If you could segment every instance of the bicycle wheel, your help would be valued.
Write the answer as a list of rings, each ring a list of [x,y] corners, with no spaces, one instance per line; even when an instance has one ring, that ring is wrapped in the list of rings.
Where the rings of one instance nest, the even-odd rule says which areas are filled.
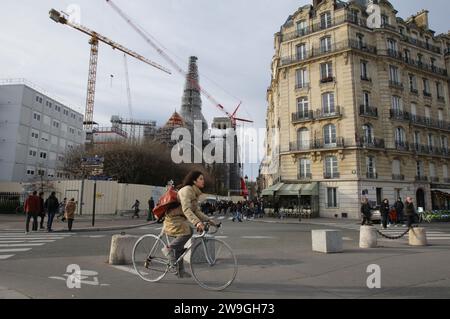
[[[223,290],[232,284],[237,274],[237,260],[231,248],[223,241],[213,238],[204,238],[198,240],[191,252],[190,267],[195,280],[203,289],[218,291]]]
[[[139,239],[134,246],[132,256],[134,268],[139,276],[144,280],[150,282],[156,282],[160,280],[165,276],[169,269],[169,262],[167,257],[165,257],[161,251],[166,245],[160,238],[154,235],[145,235]]]

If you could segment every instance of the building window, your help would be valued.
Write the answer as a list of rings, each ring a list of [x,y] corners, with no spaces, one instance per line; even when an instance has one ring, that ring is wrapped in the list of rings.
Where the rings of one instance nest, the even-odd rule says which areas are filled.
[[[41,140],[45,142],[48,142],[49,140],[49,135],[46,133],[41,133]]]
[[[353,9],[351,9],[349,15],[350,21],[354,23],[358,24],[358,20],[359,10]]]
[[[409,81],[410,91],[413,93],[418,93],[417,84],[417,79],[415,75],[411,74],[409,76]]]
[[[325,147],[335,146],[337,145],[337,141],[336,126],[332,124],[328,124],[330,125],[326,125],[323,130],[324,138],[324,143]]]
[[[431,107],[429,106],[425,106],[425,118],[428,125],[431,121]]]
[[[325,29],[331,27],[331,14],[330,12],[326,12],[322,14],[321,13],[320,19],[321,17],[321,29]]]
[[[325,160],[325,178],[329,179],[330,178],[337,178],[339,177],[338,164],[337,157],[333,156],[327,156]]]
[[[337,188],[327,188],[327,202],[328,208],[338,208],[337,193]]]
[[[399,70],[398,67],[397,67],[390,65],[390,81],[394,83],[395,84],[400,84]]]
[[[29,176],[34,176],[35,172],[34,168],[27,168],[27,173],[25,173]]]
[[[300,162],[300,173],[299,177],[303,179],[311,178],[311,161],[308,159],[301,159]]]
[[[381,20],[382,26],[386,26],[390,25],[389,22],[389,17],[387,15],[383,14],[381,16]]]
[[[297,23],[297,31],[299,36],[303,36],[307,34],[308,32],[307,22],[306,20],[302,20]]]
[[[368,69],[368,62],[366,61],[361,61],[361,79],[365,80],[369,80]]]
[[[29,156],[34,157],[38,156],[37,155],[37,151],[32,149],[30,149],[29,152]]]
[[[400,128],[396,128],[395,133],[395,141],[398,146],[405,146],[406,144],[406,138],[405,131],[403,128],[399,127]]]
[[[360,34],[358,34],[356,35],[357,39],[357,47],[360,49],[365,49],[366,47],[365,43],[364,42],[364,35]]]
[[[35,132],[37,131],[32,131],[31,136],[33,137],[31,138],[38,139],[39,139],[39,133]]]
[[[321,73],[321,81],[322,83],[329,82],[333,81],[333,66],[332,62],[327,62],[329,63],[324,63],[320,65]]]
[[[405,62],[409,63],[411,60],[411,54],[409,50],[405,49],[404,52],[404,56]]]
[[[417,107],[416,103],[411,103],[411,115],[412,119],[415,119],[417,115]]]
[[[388,42],[388,50],[390,55],[396,55],[397,51],[398,51],[397,47],[397,43],[396,41],[392,39],[388,39],[387,44]]]
[[[427,96],[431,96],[431,94],[429,80],[425,78],[423,78],[424,95]]]
[[[436,89],[438,98],[442,98],[444,97],[442,88],[442,84],[440,82],[436,82]]]
[[[448,138],[445,136],[441,136],[441,148],[446,152],[448,152]]]
[[[374,142],[373,130],[373,127],[369,124],[365,124],[364,126],[363,124],[363,132],[364,136],[363,137],[364,141],[362,142],[366,143],[371,144]]]
[[[40,96],[36,96],[36,102],[40,103],[41,105],[43,102],[43,98]]]
[[[443,172],[443,177],[444,179],[448,179],[449,175],[448,177],[448,165],[444,165],[442,166]]]
[[[366,110],[369,106],[370,108],[370,92],[366,91],[364,91],[363,94],[363,105],[365,108]]]
[[[306,44],[299,44],[301,45],[297,45],[296,48],[297,60],[299,60],[299,61],[307,59],[307,51]]]
[[[416,172],[418,177],[423,177],[424,175],[424,171],[423,162],[421,161],[417,161],[416,164]]]
[[[366,158],[367,176],[369,178],[376,178],[376,164],[375,157],[371,156],[369,156]]]
[[[336,112],[334,96],[334,93],[330,92],[326,93],[325,92],[322,96],[322,110],[323,114],[333,114]]]
[[[38,113],[34,113],[33,115],[33,119],[37,121],[40,121],[41,119],[41,115]]]
[[[428,134],[428,146],[431,151],[434,147],[434,139],[433,134],[429,133],[431,134]]]
[[[401,98],[397,96],[393,96],[392,99],[392,108],[398,115],[398,113],[403,111],[403,107]]]
[[[47,153],[45,152],[40,152],[40,158],[45,159],[47,158]]]
[[[326,37],[321,39],[320,40],[320,49],[321,53],[331,52],[331,37]]]
[[[53,127],[58,128],[60,127],[60,123],[56,121],[53,121]]]
[[[310,148],[310,133],[308,129],[306,128],[302,128],[297,131],[297,138],[298,148],[301,150],[306,150]]]
[[[296,87],[299,88],[306,88],[308,85],[308,72],[306,68],[302,69],[300,69],[296,70]]]
[[[395,176],[400,176],[401,174],[401,164],[400,160],[393,160],[392,163],[392,174]]]
[[[309,116],[309,102],[307,97],[302,97],[297,100],[297,112],[299,113],[300,117],[301,118],[305,118]]]
[[[432,162],[429,163],[430,177],[435,178],[436,176],[436,168],[434,163]]]

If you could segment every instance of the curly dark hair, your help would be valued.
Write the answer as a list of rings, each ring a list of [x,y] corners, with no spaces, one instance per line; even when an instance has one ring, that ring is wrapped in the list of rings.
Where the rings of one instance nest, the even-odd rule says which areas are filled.
[[[204,175],[205,174],[200,171],[191,171],[184,179],[181,185],[180,185],[176,188],[180,189],[186,186],[193,186],[195,181],[202,175]]]

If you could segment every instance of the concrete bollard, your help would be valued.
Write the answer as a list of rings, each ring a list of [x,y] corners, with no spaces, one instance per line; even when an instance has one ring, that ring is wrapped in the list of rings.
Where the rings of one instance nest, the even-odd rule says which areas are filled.
[[[424,228],[411,228],[409,232],[409,245],[412,246],[427,246],[428,244],[427,240],[426,229]]]
[[[312,250],[316,252],[320,252],[328,254],[329,253],[339,253],[343,251],[342,232],[337,230],[312,230]]]
[[[114,235],[112,238],[109,259],[109,264],[114,265],[127,265],[132,264],[132,252],[134,245],[139,237],[135,236],[127,235]]]
[[[371,226],[361,226],[360,231],[360,248],[376,248],[377,246],[377,232],[375,227]]]
[[[203,246],[201,246],[201,250],[197,249],[195,255],[192,256],[192,261],[194,264],[197,263],[205,263],[206,261],[206,257],[205,255]],[[206,243],[209,255],[211,258],[215,258],[215,248],[214,241],[206,241]],[[190,263],[191,261],[192,250],[191,248],[186,254],[184,258],[183,258],[185,262]],[[188,242],[185,247],[189,247],[192,243],[193,244],[192,248],[193,248],[200,239],[195,239],[191,238]],[[212,236],[205,235],[206,238],[211,238]]]

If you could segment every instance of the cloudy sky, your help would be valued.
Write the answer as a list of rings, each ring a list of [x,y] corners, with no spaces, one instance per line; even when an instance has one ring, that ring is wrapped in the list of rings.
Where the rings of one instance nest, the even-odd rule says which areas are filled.
[[[266,92],[270,79],[270,64],[273,53],[273,36],[288,17],[299,7],[313,2],[306,0],[115,0],[116,4],[120,7],[164,46],[177,63],[186,68],[189,55],[198,55],[201,85],[232,113],[240,100],[244,103],[238,116],[254,120],[254,128],[265,127]],[[105,0],[0,0],[0,78],[24,78],[79,107],[79,111],[84,111],[90,46],[86,35],[50,20],[47,13],[51,9],[64,10],[73,3],[81,7],[81,23],[94,30],[162,65],[170,66],[126,24],[110,7]],[[134,117],[143,120],[155,120],[162,126],[175,109],[179,109],[185,79],[174,71],[171,77],[141,62],[129,58],[129,65]],[[108,126],[111,115],[129,116],[124,71],[123,55],[102,44],[100,48],[94,120]],[[423,8],[430,10],[431,28],[439,33],[446,32],[450,27],[448,20],[448,0],[392,0],[393,5],[404,19]],[[203,98],[203,112],[210,123],[213,117],[222,115],[207,98]],[[254,176],[258,172],[247,172]]]

